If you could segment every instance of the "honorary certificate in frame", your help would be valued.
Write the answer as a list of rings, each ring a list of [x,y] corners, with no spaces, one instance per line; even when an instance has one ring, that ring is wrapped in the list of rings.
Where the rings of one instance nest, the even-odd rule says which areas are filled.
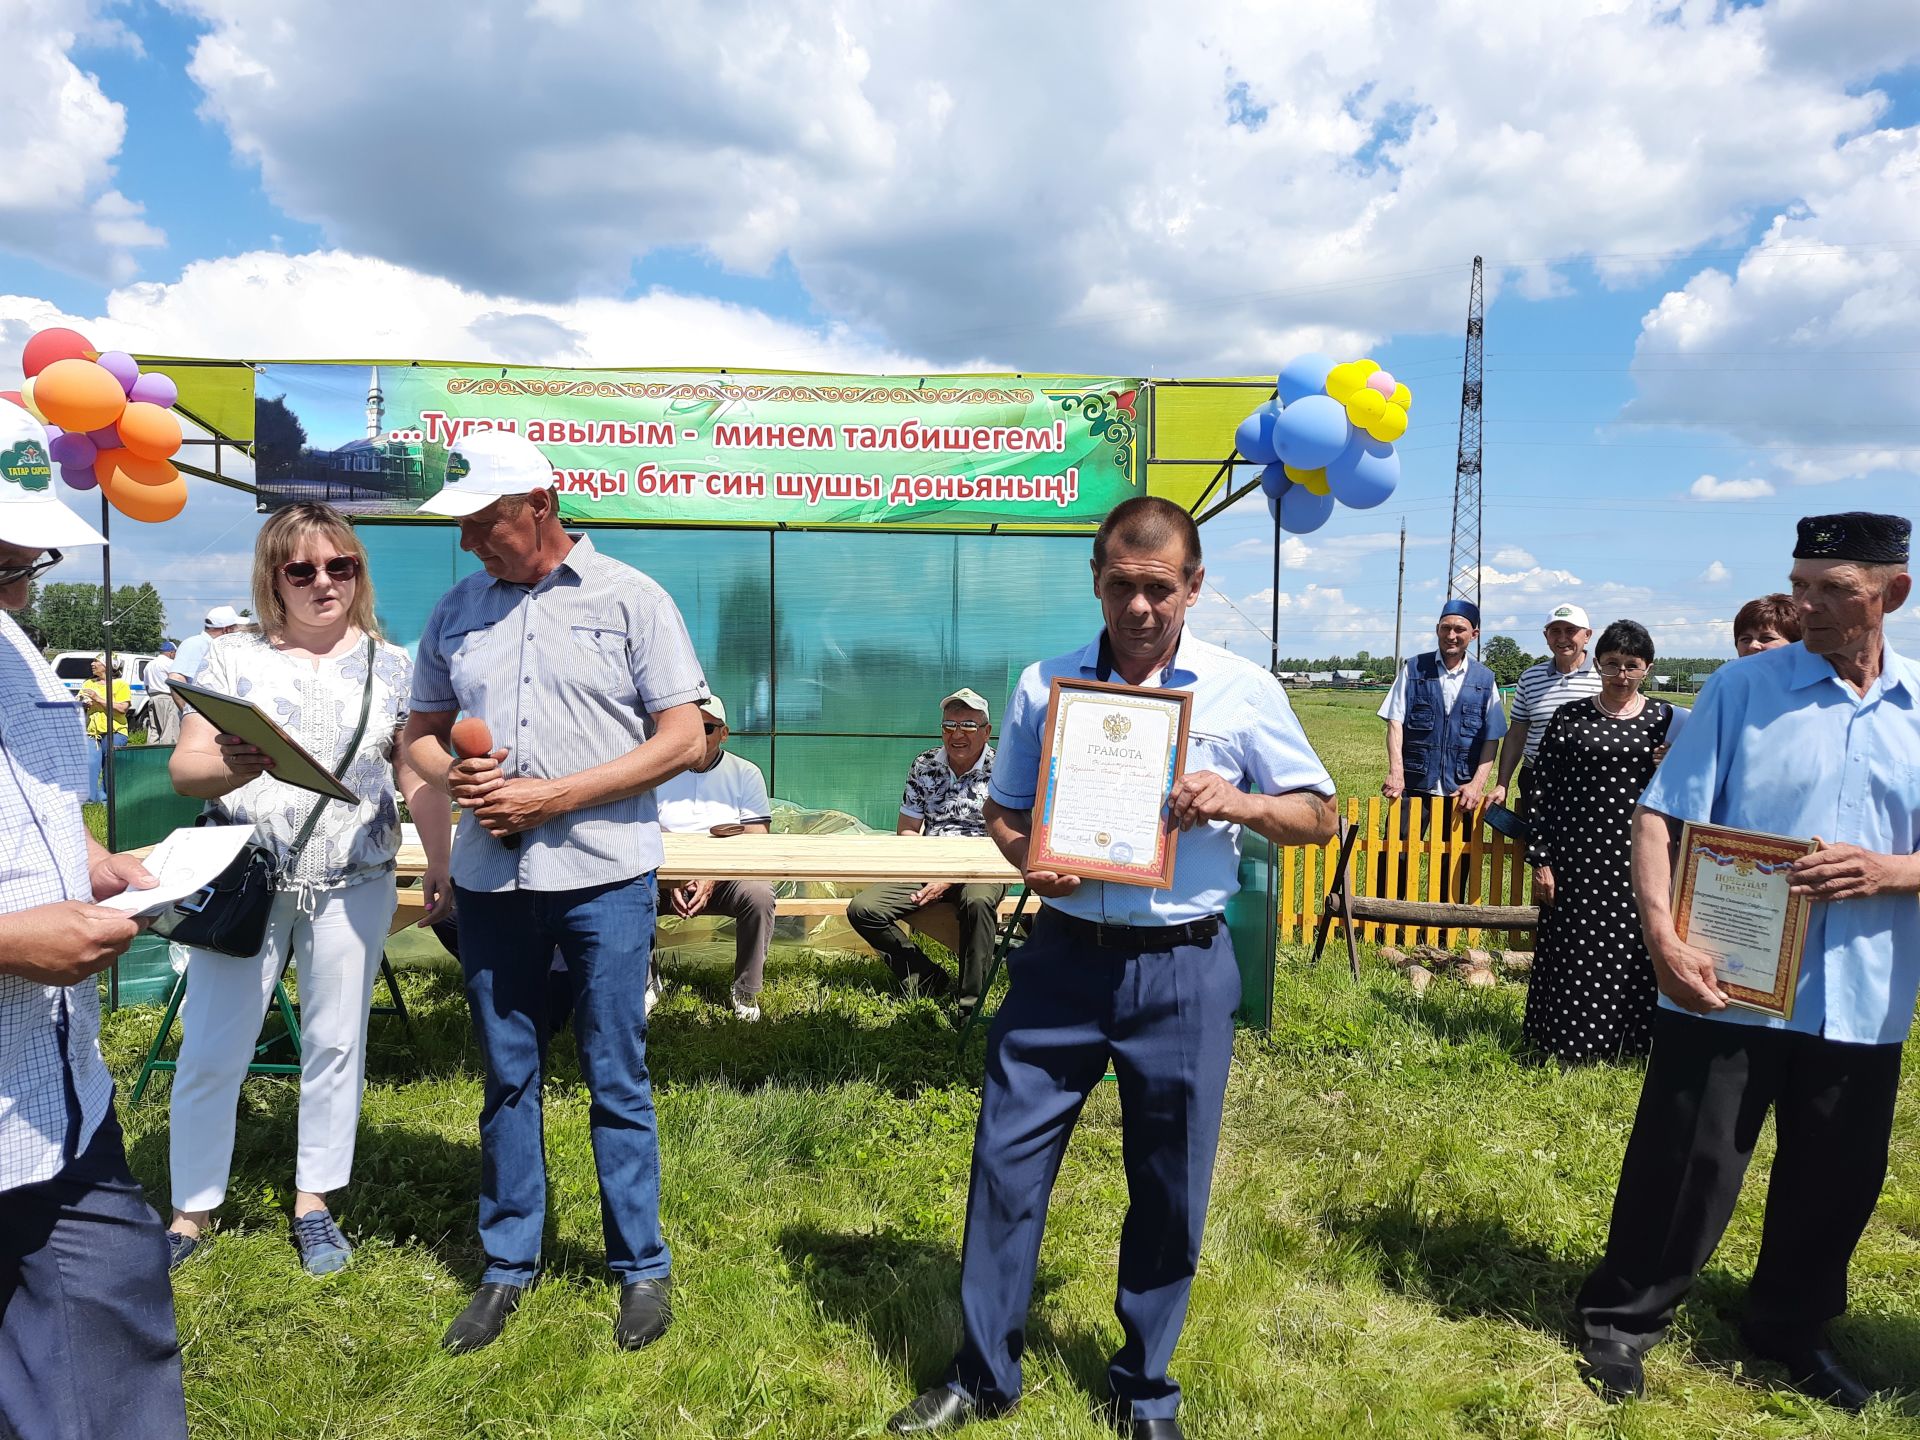
[[[1785,1019],[1791,1017],[1809,917],[1809,899],[1788,893],[1790,865],[1815,849],[1814,842],[1727,827],[1684,822],[1675,873],[1673,912],[1676,932],[1686,942],[1715,956],[1717,977],[1730,1003]]]
[[[1057,678],[1052,681],[1040,770],[1041,787],[1027,861],[1030,869],[1164,889],[1171,888],[1178,833],[1168,822],[1164,809],[1172,786],[1183,772],[1192,700],[1191,692]]]

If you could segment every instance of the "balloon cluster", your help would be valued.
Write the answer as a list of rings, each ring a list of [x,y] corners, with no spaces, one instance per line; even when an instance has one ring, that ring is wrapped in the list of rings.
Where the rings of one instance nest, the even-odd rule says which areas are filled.
[[[79,332],[59,327],[41,330],[28,341],[22,354],[23,383],[18,391],[0,392],[0,397],[22,406],[48,429],[51,456],[66,483],[81,491],[98,487],[117,510],[131,519],[152,523],[172,519],[185,506],[188,487],[171,460],[183,442],[182,428],[171,410],[178,397],[175,382],[163,373],[143,374],[132,356],[120,351],[98,352]]]
[[[1238,425],[1234,442],[1241,457],[1264,466],[1261,482],[1277,524],[1295,534],[1316,531],[1330,518],[1337,501],[1360,510],[1383,504],[1397,486],[1401,466],[1392,444],[1406,432],[1412,391],[1369,358],[1337,364],[1324,355],[1306,354],[1289,361],[1277,375],[1277,397],[1261,406]]]

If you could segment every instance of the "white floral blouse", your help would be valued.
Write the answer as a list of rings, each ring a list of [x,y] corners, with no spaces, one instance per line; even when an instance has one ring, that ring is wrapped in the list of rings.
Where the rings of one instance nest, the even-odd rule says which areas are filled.
[[[365,733],[341,783],[363,798],[357,807],[291,786],[265,774],[212,803],[231,823],[255,825],[259,842],[273,848],[283,862],[314,806],[324,805],[320,819],[288,878],[309,887],[339,890],[391,872],[400,841],[398,805],[392,769],[396,730],[407,720],[412,662],[403,648],[377,641],[373,659],[373,689]],[[274,718],[326,768],[336,769],[358,722],[367,675],[367,651],[364,637],[345,653],[318,663],[278,652],[261,634],[238,633],[214,639],[196,679],[202,686],[253,701]]]

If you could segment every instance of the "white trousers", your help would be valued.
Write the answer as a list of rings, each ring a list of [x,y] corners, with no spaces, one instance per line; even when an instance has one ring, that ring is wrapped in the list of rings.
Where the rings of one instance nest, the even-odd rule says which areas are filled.
[[[181,1049],[172,1089],[170,1120],[171,1189],[175,1210],[195,1212],[215,1209],[225,1198],[234,1147],[238,1098],[276,982],[290,954],[296,968],[301,1031],[301,1072],[295,1188],[321,1195],[345,1185],[350,1177],[364,1080],[367,1027],[373,986],[396,903],[396,879],[390,874],[348,888],[316,892],[310,915],[301,913],[297,894],[275,896],[264,949],[250,960],[189,948]]]

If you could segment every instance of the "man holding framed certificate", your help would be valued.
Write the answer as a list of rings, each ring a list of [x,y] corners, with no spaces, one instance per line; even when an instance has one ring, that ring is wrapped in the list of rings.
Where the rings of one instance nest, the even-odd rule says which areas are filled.
[[[1051,1186],[1084,1099],[1112,1062],[1121,1101],[1129,1207],[1122,1231],[1116,1308],[1126,1337],[1109,1370],[1115,1419],[1136,1440],[1178,1438],[1179,1387],[1168,1375],[1199,1253],[1241,985],[1222,913],[1237,887],[1239,834],[1248,825],[1279,845],[1323,843],[1334,833],[1333,783],[1303,735],[1280,684],[1262,668],[1185,633],[1183,621],[1203,582],[1199,533],[1188,513],[1161,499],[1139,496],[1114,508],[1093,541],[1093,576],[1106,627],[1087,647],[1026,668],[1008,705],[985,813],[989,833],[1043,903],[1030,940],[1008,957],[1010,988],[990,1032],[969,1195],[961,1282],[962,1344],[946,1382],[926,1391],[889,1421],[894,1434],[929,1434],[1007,1411],[1019,1398],[1025,1323]]]
[[[1920,666],[1886,644],[1883,619],[1908,598],[1908,520],[1859,512],[1802,519],[1791,577],[1805,639],[1724,665],[1707,685],[1635,814],[1632,862],[1635,892],[1661,995],[1652,1053],[1617,1192],[1605,1256],[1578,1296],[1586,1377],[1610,1401],[1642,1393],[1642,1353],[1658,1340],[1727,1226],[1763,1119],[1771,1107],[1779,1138],[1742,1335],[1752,1352],[1783,1365],[1795,1390],[1856,1410],[1871,1398],[1827,1346],[1826,1325],[1846,1309],[1847,1267],[1884,1183],[1901,1057],[1920,981]]]

